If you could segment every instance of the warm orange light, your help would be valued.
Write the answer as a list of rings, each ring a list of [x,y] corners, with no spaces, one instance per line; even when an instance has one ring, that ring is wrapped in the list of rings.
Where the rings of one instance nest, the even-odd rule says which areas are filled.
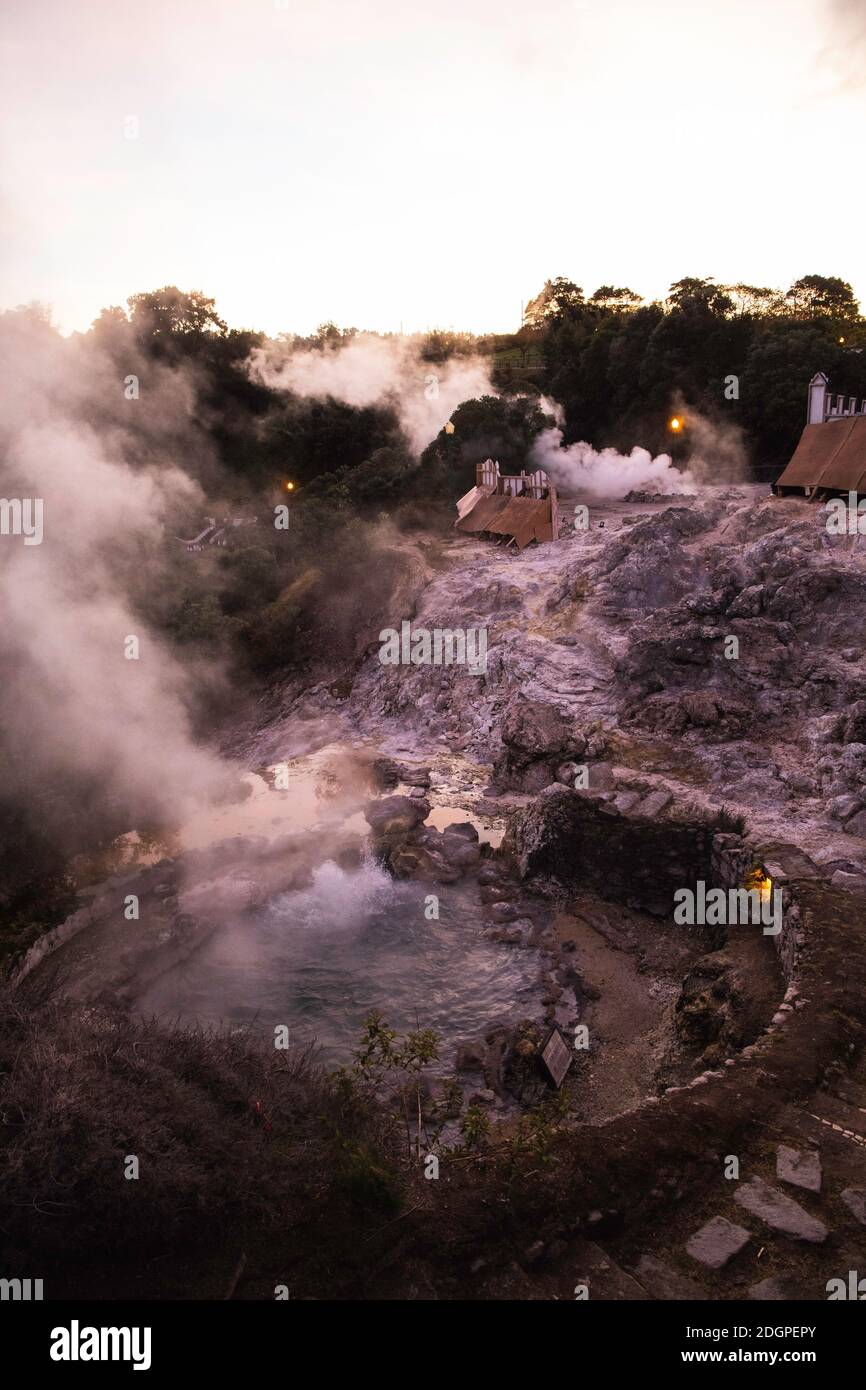
[[[679,432],[682,427],[682,421],[677,417],[673,417],[670,422],[670,429],[674,432]]]
[[[746,876],[746,887],[751,891],[758,891],[761,903],[769,903],[772,897],[773,885],[771,877],[760,867],[756,867]]]
[[[838,340],[840,344],[844,344],[845,340],[844,336],[842,336]]]
[[[286,482],[285,487],[287,491],[293,491],[295,486],[293,482]]]

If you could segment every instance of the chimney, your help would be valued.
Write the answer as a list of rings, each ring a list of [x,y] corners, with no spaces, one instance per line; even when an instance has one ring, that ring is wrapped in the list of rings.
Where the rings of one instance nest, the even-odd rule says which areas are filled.
[[[827,415],[827,396],[828,378],[824,373],[820,372],[814,375],[809,384],[808,393],[807,424],[823,423]]]

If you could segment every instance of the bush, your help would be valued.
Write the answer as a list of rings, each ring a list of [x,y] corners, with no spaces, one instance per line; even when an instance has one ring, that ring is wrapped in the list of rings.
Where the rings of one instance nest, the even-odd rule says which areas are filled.
[[[7,993],[0,994],[0,1227],[20,1266],[42,1271],[65,1259],[79,1269],[97,1266],[125,1250],[131,1267],[166,1250],[177,1253],[215,1245],[235,1232],[274,1231],[315,1262],[335,1241],[344,1251],[354,1248],[367,1215],[374,1226],[400,1205],[401,1185],[389,1138],[392,1124],[344,1078],[335,1078],[314,1064],[308,1052],[265,1050],[245,1034],[220,1030],[168,1030],[109,1009],[77,1008],[67,1001],[31,1011]],[[127,1181],[123,1168],[128,1155],[138,1156],[140,1177]]]

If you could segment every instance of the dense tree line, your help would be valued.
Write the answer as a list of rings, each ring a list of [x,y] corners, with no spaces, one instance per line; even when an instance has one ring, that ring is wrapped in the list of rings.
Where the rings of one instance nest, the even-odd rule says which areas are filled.
[[[543,358],[543,369],[532,374],[539,387],[562,403],[566,414],[566,438],[626,448],[638,442],[654,450],[664,447],[666,421],[672,405],[681,402],[711,418],[741,426],[753,462],[781,466],[791,454],[803,425],[807,382],[818,369],[828,373],[834,390],[863,394],[866,389],[866,327],[850,284],[838,278],[807,274],[785,292],[747,285],[719,286],[710,278],[687,277],[672,285],[666,302],[643,303],[632,290],[604,285],[587,298],[582,288],[562,277],[548,282],[526,308],[525,324],[517,340],[538,342]],[[521,373],[505,367],[502,382],[519,380]]]

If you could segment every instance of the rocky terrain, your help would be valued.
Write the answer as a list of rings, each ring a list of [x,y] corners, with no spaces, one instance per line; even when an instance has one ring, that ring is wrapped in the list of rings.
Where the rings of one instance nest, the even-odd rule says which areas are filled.
[[[324,853],[349,866],[366,854],[424,895],[457,886],[474,907],[461,928],[539,960],[535,1012],[486,1029],[449,1058],[461,1095],[440,1077],[418,1102],[431,1126],[457,1120],[465,1103],[487,1115],[507,1146],[516,1120],[551,1098],[537,1056],[552,1024],[570,1041],[584,1026],[591,1043],[574,1051],[557,1121],[545,1130],[553,1177],[526,1192],[509,1176],[509,1221],[495,1221],[497,1144],[472,1176],[457,1160],[442,1186],[423,1184],[402,1231],[398,1274],[387,1241],[368,1287],[395,1297],[571,1298],[584,1281],[593,1298],[825,1297],[825,1281],[853,1267],[866,1224],[866,1083],[862,1055],[866,1010],[866,669],[862,660],[866,555],[855,538],[828,536],[819,507],[744,487],[704,490],[694,497],[591,504],[588,530],[565,525],[561,541],[515,553],[456,537],[418,563],[390,627],[488,629],[487,668],[382,665],[374,641],[352,671],[326,669],[277,693],[238,743],[251,767],[333,746],[354,789],[337,830],[244,835],[123,874],[94,890],[76,916],[20,963],[15,982],[37,1002],[64,994],[87,1006],[111,995],[134,1009],[143,989],[197,953],[222,924],[307,881]],[[670,915],[674,890],[700,879],[736,887],[758,865],[784,896],[784,932],[776,942],[753,929],[677,928]],[[118,919],[117,904],[128,891],[141,895],[143,927],[132,937]],[[262,794],[257,815],[275,808]],[[252,1267],[246,1293],[258,1297]]]
[[[589,530],[563,529],[563,540],[514,555],[486,543],[454,540],[444,572],[418,593],[413,613],[393,614],[426,628],[488,628],[487,674],[474,676],[459,667],[383,667],[371,651],[345,701],[320,688],[316,697],[357,735],[399,743],[429,757],[451,748],[492,767],[497,790],[531,792],[569,776],[568,763],[589,763],[592,785],[634,797],[660,793],[651,806],[661,810],[668,795],[706,806],[728,804],[768,836],[781,833],[806,842],[816,860],[856,873],[865,863],[866,667],[863,652],[866,553],[855,538],[828,535],[820,508],[804,501],[772,498],[763,487],[706,489],[693,499],[637,504],[606,502],[591,507]]]

